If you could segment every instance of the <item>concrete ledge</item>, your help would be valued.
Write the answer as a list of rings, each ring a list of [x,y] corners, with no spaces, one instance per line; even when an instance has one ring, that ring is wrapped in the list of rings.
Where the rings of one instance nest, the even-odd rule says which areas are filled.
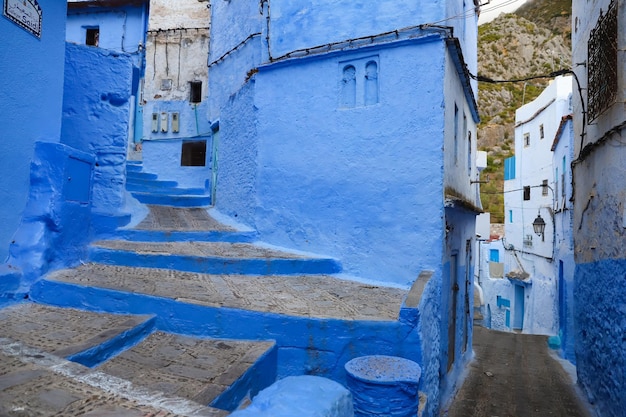
[[[229,416],[234,417],[349,417],[354,417],[352,397],[349,391],[339,383],[325,378],[314,376],[292,376],[281,380],[261,392],[253,399],[252,403],[248,408],[234,412]]]

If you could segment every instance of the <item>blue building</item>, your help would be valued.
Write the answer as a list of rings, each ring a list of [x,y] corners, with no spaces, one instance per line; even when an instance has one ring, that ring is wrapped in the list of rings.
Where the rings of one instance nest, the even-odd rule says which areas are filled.
[[[425,5],[407,1],[362,2],[317,0],[298,2],[275,0],[256,3],[211,1],[211,42],[209,56],[209,118],[212,122],[215,153],[218,157],[215,208],[258,231],[261,239],[275,245],[326,254],[341,259],[346,274],[393,285],[411,285],[422,270],[434,271],[423,295],[422,336],[428,346],[423,356],[424,382],[431,399],[440,387],[443,399],[451,392],[471,353],[473,270],[476,213],[481,211],[477,197],[476,136],[478,117],[475,100],[476,86],[466,72],[476,70],[477,2],[449,1]]]
[[[555,201],[554,210],[555,238],[554,247],[555,276],[557,284],[558,333],[562,357],[574,363],[576,362],[575,353],[574,288],[574,272],[575,268],[574,255],[574,246],[572,222],[573,205],[572,198],[572,171],[571,166],[574,144],[572,115],[568,114],[562,117],[551,149],[553,153],[554,189]]]
[[[623,1],[603,0],[590,3],[580,0],[574,0],[572,6],[572,34],[574,71],[580,84],[580,95],[574,94],[573,100],[574,158],[572,162],[574,211],[573,217],[574,251],[576,266],[574,277],[576,361],[579,382],[600,414],[606,416],[622,416],[626,407],[624,393],[626,389],[626,324],[624,320],[626,289],[626,258],[624,249],[626,245],[626,213],[624,206],[626,187],[623,180],[625,172],[624,160],[626,153],[623,142],[624,128],[626,124],[624,67],[626,58],[622,51],[626,48],[623,24],[626,20],[626,11]],[[575,92],[579,84],[574,84]]]
[[[141,85],[145,70],[145,53],[149,11],[149,0],[126,1],[122,0],[95,1],[85,0],[68,0],[68,7],[66,33],[66,41],[74,44],[91,46],[131,56],[132,62],[132,71],[129,75],[132,81],[129,120],[129,131],[128,140],[131,153],[143,135],[143,107]],[[87,79],[96,78],[91,74],[81,74]]]
[[[260,2],[210,2],[210,22],[168,27],[166,20],[144,2],[70,2],[66,48],[64,41],[65,6],[39,1],[44,17],[40,39],[7,19],[0,19],[0,33],[12,41],[3,45],[3,73],[14,74],[15,82],[0,106],[10,114],[9,133],[26,141],[13,140],[5,155],[23,155],[3,165],[2,191],[10,205],[3,208],[2,243],[9,248],[3,274],[3,290],[21,284],[25,291],[49,269],[75,264],[83,258],[87,243],[102,230],[126,223],[125,163],[129,157],[142,157],[145,170],[188,187],[204,187],[215,209],[256,231],[259,239],[271,245],[330,256],[341,262],[346,278],[416,289],[419,312],[411,338],[422,345],[397,349],[421,355],[411,358],[423,367],[420,389],[428,396],[426,415],[434,416],[453,392],[471,355],[475,232],[475,215],[481,211],[476,163],[477,85],[468,75],[476,72],[478,2],[448,1],[424,5],[404,0],[370,2],[265,0]],[[195,46],[207,49],[202,59],[209,73],[195,72],[196,63],[181,69],[169,59]],[[181,157],[189,143],[203,142],[204,164],[184,164]],[[37,101],[46,100],[42,123],[27,123]],[[140,156],[128,151],[129,142],[142,144]],[[39,91],[29,94],[33,82],[21,74],[32,74]]]
[[[34,251],[30,262],[8,262],[10,255],[25,250],[29,253],[35,245],[43,246],[56,240],[62,232],[52,232],[59,219],[50,215],[54,208],[66,204],[63,198],[36,208],[27,203],[37,199],[45,200],[41,194],[58,194],[58,189],[63,189],[63,182],[52,189],[46,182],[47,175],[58,175],[60,181],[69,160],[70,151],[61,144],[63,101],[66,3],[52,0],[29,0],[19,4],[17,10],[3,10],[0,20],[0,33],[3,40],[0,46],[0,70],[7,81],[0,103],[0,110],[3,114],[2,153],[0,168],[0,218],[0,258],[3,262],[0,285],[4,289],[18,286],[23,267],[38,269],[47,263],[46,255],[41,251]],[[30,234],[16,232],[26,221],[35,225]],[[56,164],[46,161],[51,154],[58,154],[59,160]],[[84,155],[78,157],[75,161],[84,160]],[[31,179],[31,170],[37,174]],[[34,241],[45,240],[43,244]]]

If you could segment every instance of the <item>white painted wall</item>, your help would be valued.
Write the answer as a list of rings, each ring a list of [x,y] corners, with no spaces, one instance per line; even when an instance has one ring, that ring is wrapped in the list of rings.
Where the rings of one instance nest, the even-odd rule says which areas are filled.
[[[555,224],[554,214],[555,200],[555,175],[552,146],[563,116],[571,113],[572,76],[557,77],[537,99],[517,110],[515,133],[515,178],[505,181],[505,237],[500,258],[505,270],[505,279],[485,280],[484,291],[487,304],[496,303],[498,294],[510,301],[511,325],[515,317],[515,287],[522,285],[524,289],[524,333],[555,335],[558,331],[558,292],[554,244]],[[505,330],[503,307],[495,308],[491,305],[492,327]],[[532,223],[539,214],[547,224],[543,238],[534,233]],[[530,199],[524,200],[524,187],[530,187]],[[547,188],[542,187],[544,180],[548,184]]]
[[[209,42],[209,34],[210,14],[206,3],[195,0],[152,0],[150,6],[150,13],[146,46],[146,65],[144,89],[144,101],[188,100],[190,90],[189,81],[202,81],[202,96],[207,97],[207,78],[208,74],[207,65]],[[171,86],[164,85],[170,82],[163,80],[171,80]],[[145,126],[150,126],[148,119]]]

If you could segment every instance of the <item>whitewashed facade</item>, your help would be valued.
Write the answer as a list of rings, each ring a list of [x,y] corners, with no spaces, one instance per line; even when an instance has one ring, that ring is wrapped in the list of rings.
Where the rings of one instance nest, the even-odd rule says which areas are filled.
[[[484,285],[485,298],[491,327],[501,330],[512,330],[535,334],[558,335],[558,290],[555,269],[555,229],[556,183],[552,147],[563,116],[571,113],[572,77],[556,77],[537,99],[518,109],[516,113],[515,138],[515,156],[506,161],[504,190],[505,200],[505,239],[489,245],[488,251],[490,255],[488,270],[490,274]],[[546,223],[543,235],[536,234],[532,224],[538,220]]]

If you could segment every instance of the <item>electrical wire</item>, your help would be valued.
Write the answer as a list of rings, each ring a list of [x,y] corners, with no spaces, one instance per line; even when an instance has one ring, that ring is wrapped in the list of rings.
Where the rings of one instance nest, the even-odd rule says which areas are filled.
[[[445,22],[452,20],[463,19],[467,18],[475,14],[475,11],[472,9],[468,9],[456,15],[445,18],[440,20],[425,24],[422,26],[427,26],[439,24]],[[483,9],[481,7],[481,12],[491,12],[510,5],[518,2],[523,0],[509,0],[497,5],[492,5],[491,7]]]

